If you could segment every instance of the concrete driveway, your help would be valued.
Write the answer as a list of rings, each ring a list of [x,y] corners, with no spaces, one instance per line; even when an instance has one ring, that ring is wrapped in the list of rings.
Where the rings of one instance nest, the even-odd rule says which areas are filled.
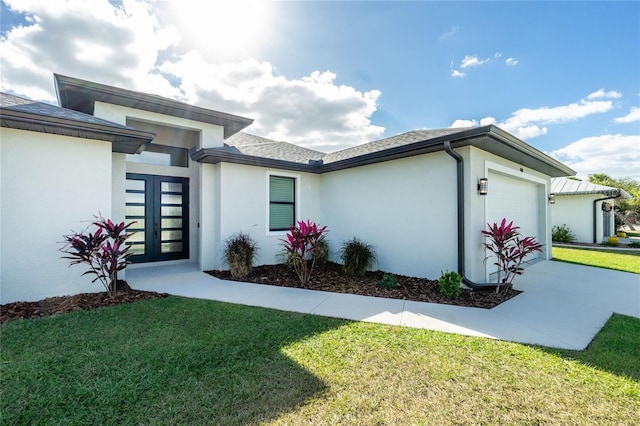
[[[333,317],[411,327],[552,347],[582,350],[586,347],[614,312],[640,318],[640,275],[552,261],[542,261],[528,267],[524,275],[516,278],[515,287],[525,292],[491,310],[307,290],[221,280],[201,272],[195,264],[187,263],[156,267],[127,268],[126,278],[131,288],[169,293],[175,295]]]

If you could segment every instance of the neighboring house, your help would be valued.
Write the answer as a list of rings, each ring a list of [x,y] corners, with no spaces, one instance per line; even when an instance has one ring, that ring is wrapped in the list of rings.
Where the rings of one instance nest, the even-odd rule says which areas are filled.
[[[622,189],[596,184],[589,182],[558,177],[551,180],[551,192],[555,198],[555,202],[552,206],[552,220],[553,226],[559,226],[566,225],[575,236],[576,242],[593,243],[600,243],[604,241],[610,236],[615,235],[615,216],[614,212],[615,200],[632,198],[627,192]]]
[[[258,264],[281,263],[280,242],[293,220],[310,219],[328,226],[330,250],[335,261],[341,243],[355,236],[374,246],[378,256],[377,268],[393,273],[436,278],[445,270],[460,270],[470,287],[486,281],[496,268],[484,259],[482,229],[506,216],[546,246],[541,258],[551,257],[550,177],[574,175],[574,171],[494,125],[468,129],[417,130],[329,154],[240,132],[253,120],[159,97],[55,74],[59,107],[2,95],[0,155],[0,296],[3,303],[85,291],[99,291],[78,266],[70,268],[57,250],[63,234],[84,228],[95,213],[117,220],[135,220],[139,232],[132,237],[133,268],[173,262],[193,262],[203,270],[226,267],[220,258],[225,239],[239,231],[248,232],[260,245]],[[480,179],[489,179],[486,196],[479,189]]]

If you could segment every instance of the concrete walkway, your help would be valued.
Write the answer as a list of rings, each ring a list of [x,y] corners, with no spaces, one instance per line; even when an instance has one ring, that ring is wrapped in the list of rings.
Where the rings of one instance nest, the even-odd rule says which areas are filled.
[[[127,269],[126,278],[131,288],[169,293],[175,295],[354,320],[404,326],[553,347],[580,350],[585,349],[613,312],[640,318],[640,275],[551,261],[542,261],[529,266],[523,276],[517,277],[515,287],[525,292],[491,310],[307,290],[221,280],[199,271],[196,265],[189,263],[167,266]]]

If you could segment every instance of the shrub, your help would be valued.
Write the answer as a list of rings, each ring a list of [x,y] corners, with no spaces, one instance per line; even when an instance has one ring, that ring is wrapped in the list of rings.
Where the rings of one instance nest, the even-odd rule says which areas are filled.
[[[326,265],[329,257],[329,248],[328,244],[326,240],[321,240],[314,251],[313,255],[316,261],[316,265],[321,267]]]
[[[526,237],[522,238],[518,226],[513,226],[513,222],[506,223],[506,219],[503,219],[500,224],[487,225],[489,229],[480,231],[487,237],[489,242],[482,243],[484,247],[496,256],[496,260],[494,264],[498,267],[498,275],[496,289],[496,293],[505,292],[512,287],[512,283],[516,275],[522,275],[523,271],[521,265],[526,257],[536,251],[542,252],[542,245],[538,243],[534,237]]]
[[[321,228],[314,222],[309,221],[299,221],[297,225],[292,225],[289,233],[286,234],[287,239],[282,241],[287,264],[291,265],[302,283],[307,283],[310,279],[317,261],[316,252],[320,252],[320,247],[325,238],[328,231],[326,225]]]
[[[569,243],[573,242],[575,240],[575,236],[572,232],[567,226],[568,225],[564,224],[560,226],[554,226],[552,230],[552,241],[558,242]]]
[[[637,242],[633,241],[635,242],[631,242],[627,245],[630,247],[635,248],[640,248],[640,242]]]
[[[619,238],[618,237],[610,236],[604,244],[608,246],[618,246],[619,242]]]
[[[391,274],[385,274],[382,279],[378,280],[376,284],[377,286],[378,287],[387,290],[392,290],[401,286],[401,285],[397,280],[395,276]]]
[[[362,277],[367,270],[372,267],[376,260],[376,256],[372,246],[365,243],[356,238],[354,238],[342,244],[341,257],[342,258],[344,271],[349,275],[357,277]]]
[[[440,285],[440,294],[449,299],[456,299],[460,297],[461,293],[461,288],[462,276],[456,272],[442,272],[442,274],[438,280]]]
[[[102,283],[110,297],[114,297],[117,290],[118,272],[126,267],[127,260],[130,255],[127,251],[129,247],[125,243],[131,234],[127,234],[126,229],[136,222],[114,224],[109,218],[108,220],[98,216],[92,224],[97,228],[94,233],[88,232],[76,232],[63,236],[65,245],[59,250],[67,255],[62,258],[71,260],[70,265],[85,264],[90,268],[83,275],[96,275],[92,282],[99,280]]]
[[[255,257],[258,250],[257,243],[251,238],[249,234],[243,232],[239,232],[225,240],[225,247],[223,253],[224,260],[228,264],[231,276],[235,278],[243,278],[249,275],[252,269]]]

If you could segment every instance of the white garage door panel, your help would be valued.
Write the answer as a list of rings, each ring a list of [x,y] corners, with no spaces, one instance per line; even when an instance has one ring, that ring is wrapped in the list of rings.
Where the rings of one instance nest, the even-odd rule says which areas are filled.
[[[519,226],[521,234],[526,237],[533,236],[540,242],[538,211],[538,185],[530,182],[521,180],[495,173],[488,173],[489,185],[487,199],[487,222],[491,224],[496,223],[500,224],[503,218],[513,222],[515,226]],[[493,273],[496,267],[488,260],[487,265],[489,273]],[[539,257],[536,252],[531,258]]]

